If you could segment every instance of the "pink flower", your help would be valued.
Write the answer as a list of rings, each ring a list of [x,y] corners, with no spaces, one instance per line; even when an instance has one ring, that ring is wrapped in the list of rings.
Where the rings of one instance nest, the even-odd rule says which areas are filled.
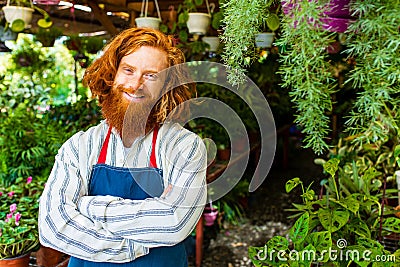
[[[13,196],[15,192],[13,191],[12,191],[7,194],[10,198],[11,197]]]
[[[15,204],[11,204],[10,206],[10,210],[11,214],[15,212],[17,208],[17,204],[13,203]]]
[[[6,220],[4,221],[8,222],[13,216],[13,214],[12,213],[8,213],[6,216]]]
[[[3,194],[4,193],[0,191],[0,198]]]
[[[16,213],[15,216],[15,223],[18,227],[19,223],[19,222],[21,218],[21,214],[20,213]]]
[[[26,181],[26,184],[30,184],[31,183],[33,178],[31,177],[33,176],[29,176]]]

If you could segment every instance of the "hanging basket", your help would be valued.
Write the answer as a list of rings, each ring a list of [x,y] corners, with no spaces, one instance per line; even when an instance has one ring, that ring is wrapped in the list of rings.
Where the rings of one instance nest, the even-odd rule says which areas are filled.
[[[187,26],[190,34],[206,35],[204,34],[206,34],[211,22],[211,15],[206,13],[199,13],[195,12],[197,13],[188,13],[189,17],[187,22]]]
[[[29,25],[31,24],[32,18],[32,17],[34,10],[35,9],[27,7],[15,6],[7,5],[2,8],[6,20],[11,26],[13,22],[19,19],[25,22],[25,28]]]
[[[257,47],[264,48],[268,48],[272,47],[272,45],[274,38],[275,34],[271,32],[267,32],[263,33],[259,33],[255,35],[255,43]]]
[[[139,17],[135,19],[136,25],[139,28],[150,28],[154,29],[159,30],[161,19],[154,17]]]
[[[204,36],[202,39],[203,42],[207,43],[210,47],[208,50],[212,52],[216,52],[219,46],[220,42],[219,37],[215,36]]]
[[[135,19],[136,26],[139,28],[149,28],[159,30],[160,24],[162,21],[158,4],[157,0],[154,0],[158,16],[158,18],[154,17],[147,17],[148,13],[148,9],[149,3],[148,5],[148,0],[142,0],[141,12],[140,17],[139,17]]]

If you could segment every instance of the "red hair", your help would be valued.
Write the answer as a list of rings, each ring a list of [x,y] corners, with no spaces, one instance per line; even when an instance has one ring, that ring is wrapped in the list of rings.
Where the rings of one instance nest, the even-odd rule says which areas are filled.
[[[132,53],[143,46],[153,47],[165,52],[167,56],[168,67],[175,66],[185,62],[185,58],[183,52],[174,45],[173,37],[166,35],[160,31],[147,28],[129,28],[114,37],[103,49],[103,53],[91,66],[86,69],[83,79],[83,84],[91,89],[92,95],[98,99],[101,107],[104,98],[108,96],[112,88],[114,81],[120,62],[123,57]],[[183,115],[184,109],[176,107],[192,97],[197,93],[193,83],[188,83],[188,79],[181,80],[183,76],[181,77],[170,78],[169,83],[176,84],[176,86],[165,93],[157,103],[154,108],[148,122],[151,124],[164,122],[168,115],[174,110],[174,118],[177,119]],[[185,75],[181,70],[180,75]],[[182,85],[180,81],[186,81]]]

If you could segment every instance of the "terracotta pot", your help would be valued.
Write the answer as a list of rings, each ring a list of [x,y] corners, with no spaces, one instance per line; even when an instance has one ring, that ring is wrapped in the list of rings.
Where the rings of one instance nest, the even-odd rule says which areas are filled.
[[[0,267],[28,267],[29,265],[30,257],[30,253],[17,257],[13,258],[9,258],[0,260]]]
[[[36,261],[38,266],[49,267],[53,267],[60,263],[62,259],[63,253],[48,247],[41,246],[39,250],[36,253]]]

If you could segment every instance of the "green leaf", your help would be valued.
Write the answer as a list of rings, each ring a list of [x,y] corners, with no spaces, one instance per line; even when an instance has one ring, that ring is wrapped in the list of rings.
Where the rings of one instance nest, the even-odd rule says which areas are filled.
[[[384,229],[391,232],[396,233],[400,233],[400,218],[394,217],[389,217],[384,220],[382,225],[383,229]]]
[[[400,145],[396,145],[394,149],[394,156],[397,163],[397,166],[400,167]]]
[[[319,218],[322,225],[325,229],[331,232],[331,233],[336,231],[343,227],[348,221],[350,215],[348,210],[332,210],[320,208],[318,211],[318,218]]]
[[[331,247],[332,247],[332,243],[331,234],[329,231],[322,231],[318,232],[314,232],[312,233],[306,238],[306,242],[312,244],[314,248],[318,251],[326,250]]]
[[[287,193],[291,192],[294,188],[300,184],[302,184],[301,180],[299,180],[301,179],[297,177],[295,178],[294,178],[286,182],[285,186],[286,192]]]
[[[331,177],[334,177],[336,172],[337,172],[340,160],[337,158],[333,158],[331,159],[323,165],[323,167],[324,171],[325,171],[331,175]]]
[[[308,233],[309,228],[309,216],[308,211],[301,216],[301,217],[297,219],[292,228],[290,229],[289,234],[290,239],[295,243],[298,243],[303,241],[306,237]]]

